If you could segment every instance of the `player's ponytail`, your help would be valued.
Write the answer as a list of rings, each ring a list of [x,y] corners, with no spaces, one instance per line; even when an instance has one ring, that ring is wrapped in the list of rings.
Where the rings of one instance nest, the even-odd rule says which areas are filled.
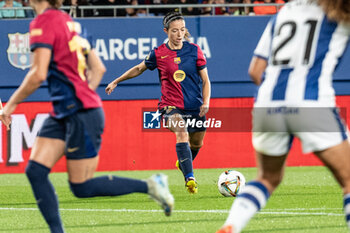
[[[190,41],[191,34],[189,32],[187,28],[186,27],[186,32],[184,37],[186,41]]]
[[[182,14],[178,12],[172,11],[173,12],[169,12],[164,16],[163,20],[163,24],[164,28],[169,29],[170,23],[176,20],[184,20],[184,18]],[[190,39],[189,39],[191,36],[187,28],[186,27],[186,32],[184,38],[186,39],[184,40],[190,41]]]
[[[337,22],[348,23],[350,23],[350,0],[318,0],[318,4],[323,8],[328,18]]]

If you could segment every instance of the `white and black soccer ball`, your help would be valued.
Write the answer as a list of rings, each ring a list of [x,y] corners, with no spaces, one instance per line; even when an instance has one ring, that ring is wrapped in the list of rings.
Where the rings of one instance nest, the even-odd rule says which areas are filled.
[[[244,188],[246,180],[242,173],[232,170],[228,170],[220,174],[218,181],[218,189],[221,194],[226,197],[236,197]]]

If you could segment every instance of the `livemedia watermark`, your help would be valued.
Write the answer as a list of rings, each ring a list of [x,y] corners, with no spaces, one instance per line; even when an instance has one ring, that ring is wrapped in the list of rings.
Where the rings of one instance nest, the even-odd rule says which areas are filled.
[[[239,133],[250,132],[289,132],[291,124],[295,132],[342,132],[347,126],[348,119],[347,108],[311,108],[285,107],[260,108],[245,107],[225,108],[210,108],[204,119],[199,117],[197,113],[192,113],[180,114],[181,120],[173,115],[161,111],[154,108],[142,108],[142,132],[165,132],[171,130],[180,130],[184,128],[188,129],[190,128],[201,129],[205,128],[206,132],[235,132]]]

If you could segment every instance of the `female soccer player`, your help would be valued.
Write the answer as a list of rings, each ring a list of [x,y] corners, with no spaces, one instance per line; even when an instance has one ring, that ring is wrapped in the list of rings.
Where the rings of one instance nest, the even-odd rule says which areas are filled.
[[[256,153],[258,168],[258,176],[255,180],[247,184],[245,188],[233,203],[230,213],[222,229],[217,233],[226,233],[230,232],[239,233],[257,212],[264,207],[269,197],[281,182],[284,172],[286,159],[294,135],[301,140],[304,152],[313,152],[331,171],[342,188],[344,196],[344,210],[348,226],[350,227],[350,147],[347,139],[346,128],[341,122],[335,106],[335,94],[332,84],[332,76],[344,52],[349,39],[350,31],[350,0],[296,0],[285,5],[277,15],[271,19],[264,32],[257,47],[249,69],[249,73],[255,83],[260,86],[254,107],[253,120],[253,136],[252,140]]]
[[[206,66],[206,60],[201,50],[197,45],[183,41],[189,34],[185,26],[185,22],[183,16],[177,12],[169,12],[163,19],[164,32],[168,35],[168,42],[151,51],[144,61],[130,69],[110,83],[106,89],[106,93],[110,94],[120,82],[139,76],[147,69],[153,70],[158,67],[160,78],[162,95],[158,108],[167,122],[168,129],[176,134],[176,150],[178,159],[177,165],[184,175],[186,188],[191,193],[197,193],[198,189],[194,175],[192,162],[198,153],[203,144],[203,140],[205,133],[205,128],[183,127],[189,120],[201,121],[205,121],[205,114],[209,111],[210,91],[210,83]]]
[[[26,169],[26,174],[29,180],[40,211],[48,224],[52,233],[60,233],[64,231],[59,212],[58,201],[53,187],[49,180],[48,175],[55,163],[65,154],[67,159],[67,166],[70,188],[74,195],[81,198],[100,196],[116,196],[136,192],[147,193],[161,205],[167,215],[170,215],[174,204],[174,200],[168,189],[166,176],[159,174],[153,176],[145,181],[118,177],[114,176],[93,177],[99,159],[98,152],[100,148],[101,136],[104,126],[104,117],[100,98],[95,91],[105,71],[105,67],[94,51],[90,49],[90,43],[82,37],[80,24],[72,20],[69,15],[57,9],[61,6],[61,0],[32,0],[31,3],[38,16],[30,23],[30,43],[34,58],[33,65],[20,86],[11,97],[0,116],[0,120],[9,128],[11,121],[10,115],[15,111],[16,106],[37,89],[43,81],[47,80],[54,111],[51,116],[47,118],[39,132],[31,152],[30,159]]]

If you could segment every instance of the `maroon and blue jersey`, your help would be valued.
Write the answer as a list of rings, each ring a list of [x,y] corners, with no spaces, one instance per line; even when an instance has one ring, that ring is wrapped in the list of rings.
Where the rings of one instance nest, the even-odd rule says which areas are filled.
[[[50,61],[47,80],[50,97],[50,101],[52,101],[54,110],[51,115],[58,119],[72,114],[82,109],[88,109],[101,107],[102,103],[100,98],[97,93],[89,88],[86,73],[87,64],[86,57],[90,49],[90,45],[88,41],[80,36],[81,28],[79,23],[73,21],[69,15],[62,11],[54,9],[47,9],[44,13],[37,16],[30,24],[30,44],[32,52],[38,48],[49,48],[52,52],[51,61]]]
[[[183,42],[183,47],[178,50],[171,50],[166,43],[151,51],[149,55],[145,58],[145,63],[148,69],[153,70],[157,68],[159,72],[159,77],[161,85],[161,90],[162,96],[159,105],[159,110],[167,106],[174,106],[181,109],[188,110],[198,110],[203,103],[202,92],[202,81],[198,71],[206,67],[206,60],[199,46],[193,43]]]

